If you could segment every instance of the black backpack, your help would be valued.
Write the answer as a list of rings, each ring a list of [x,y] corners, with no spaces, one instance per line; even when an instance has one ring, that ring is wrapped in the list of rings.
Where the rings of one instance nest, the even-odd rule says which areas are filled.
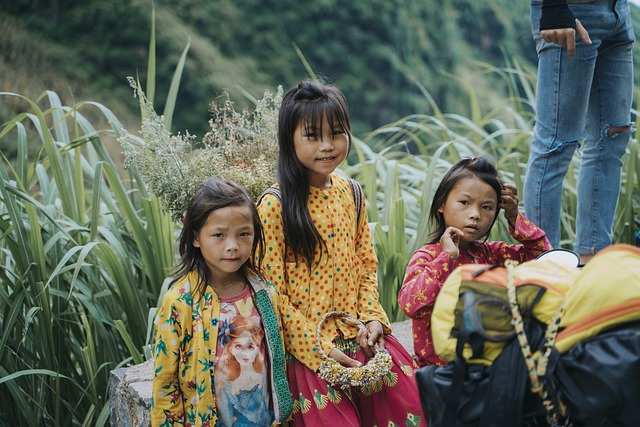
[[[462,348],[465,342],[470,342],[476,358],[482,350],[484,339],[477,331],[463,330],[458,336],[457,358],[443,367],[434,365],[423,367],[416,371],[416,375],[423,411],[428,418],[430,427],[503,427],[547,425],[545,418],[546,413],[539,396],[531,392],[524,357],[516,338],[511,336],[500,354],[490,366],[468,363],[462,353]],[[531,322],[527,324],[527,334],[536,350],[542,341],[544,329],[540,323]]]

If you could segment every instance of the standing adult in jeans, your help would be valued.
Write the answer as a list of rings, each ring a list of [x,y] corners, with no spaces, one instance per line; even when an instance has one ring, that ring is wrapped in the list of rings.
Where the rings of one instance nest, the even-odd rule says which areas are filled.
[[[577,207],[575,251],[579,254],[583,263],[600,250],[611,244],[613,223],[620,186],[622,159],[632,131],[630,112],[633,96],[633,43],[635,39],[628,0],[531,0],[531,20],[533,34],[539,59],[537,77],[536,120],[524,186],[524,205],[526,216],[544,230],[553,247],[558,247],[560,242],[561,212],[563,181],[576,148],[581,146],[581,160],[577,189]]]

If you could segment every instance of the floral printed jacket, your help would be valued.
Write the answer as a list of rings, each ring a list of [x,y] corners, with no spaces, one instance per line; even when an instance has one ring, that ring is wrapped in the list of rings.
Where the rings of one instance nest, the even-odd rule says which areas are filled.
[[[216,425],[217,419],[216,399],[213,381],[216,356],[220,302],[215,292],[208,287],[198,298],[190,291],[198,280],[197,273],[191,272],[170,287],[163,299],[155,320],[157,334],[155,352],[155,369],[151,407],[152,426],[172,426],[176,425],[212,427]],[[286,377],[281,327],[277,306],[277,294],[273,285],[252,276],[249,284],[253,291],[253,301],[261,316],[265,331],[265,338],[273,407],[275,418],[274,424],[281,424],[288,418],[292,410],[292,401]]]

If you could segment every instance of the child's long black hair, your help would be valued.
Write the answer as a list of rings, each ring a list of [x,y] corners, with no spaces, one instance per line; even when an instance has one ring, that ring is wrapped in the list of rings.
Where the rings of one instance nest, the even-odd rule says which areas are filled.
[[[179,240],[179,248],[180,260],[173,275],[175,282],[193,270],[197,272],[201,281],[192,289],[192,294],[201,293],[209,282],[209,271],[200,249],[193,245],[195,238],[205,224],[210,213],[226,207],[247,206],[251,212],[254,231],[254,239],[252,249],[252,254],[242,266],[240,270],[242,277],[248,282],[250,272],[261,277],[259,266],[264,255],[264,240],[260,218],[255,204],[247,189],[230,180],[209,178],[203,182],[202,186],[197,190],[191,200],[184,221],[184,225]]]
[[[351,145],[350,120],[346,99],[338,88],[329,84],[307,81],[303,81],[288,91],[283,98],[279,113],[278,137],[279,145],[279,155],[277,167],[277,180],[280,186],[282,203],[283,229],[286,249],[290,250],[296,255],[296,261],[301,257],[311,270],[316,249],[324,247],[324,243],[313,223],[308,211],[309,181],[307,170],[296,156],[294,144],[294,133],[300,122],[310,128],[315,128],[317,133],[322,134],[322,124],[325,117],[332,129],[341,128],[349,136],[349,150]]]
[[[452,166],[446,173],[442,179],[434,195],[431,206],[429,216],[430,223],[436,225],[429,236],[428,244],[433,244],[439,242],[447,227],[445,223],[443,214],[439,210],[445,203],[451,191],[454,187],[461,179],[475,176],[493,188],[497,194],[498,202],[500,199],[503,186],[498,176],[498,173],[494,165],[489,159],[482,157],[473,157],[462,159]],[[495,212],[495,216],[491,226],[483,237],[488,237],[490,231],[498,216],[499,210],[499,203]]]

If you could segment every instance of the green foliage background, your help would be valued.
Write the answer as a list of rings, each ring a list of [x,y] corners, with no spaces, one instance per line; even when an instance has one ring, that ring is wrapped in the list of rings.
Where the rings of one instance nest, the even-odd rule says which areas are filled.
[[[432,194],[443,173],[461,156],[486,155],[496,160],[504,178],[521,188],[533,120],[533,48],[528,29],[528,2],[511,0],[341,1],[178,0],[156,2],[156,50],[150,49],[151,3],[143,0],[77,1],[15,0],[0,9],[0,177],[0,425],[42,426],[106,425],[108,421],[108,379],[111,369],[148,358],[150,320],[174,260],[174,242],[180,226],[173,223],[134,168],[123,171],[118,140],[123,128],[135,133],[140,128],[142,112],[126,81],[126,75],[146,76],[147,95],[158,74],[153,99],[156,110],[168,112],[164,122],[169,128],[203,134],[207,129],[209,104],[227,87],[240,105],[250,104],[267,90],[296,83],[311,69],[343,87],[354,117],[354,150],[341,172],[358,179],[365,189],[378,258],[381,299],[392,320],[402,319],[396,297],[410,253],[424,242],[427,230],[426,218]],[[634,136],[625,157],[622,188],[614,228],[614,241],[630,243],[640,226],[640,148]],[[575,184],[579,159],[577,155],[564,184],[562,245],[570,247],[575,226]],[[510,240],[502,218],[492,232],[492,239]]]
[[[360,134],[412,113],[428,113],[433,111],[425,101],[421,88],[426,88],[442,110],[466,114],[468,109],[460,79],[471,80],[487,104],[496,103],[500,96],[490,75],[481,75],[474,64],[479,61],[500,65],[506,55],[531,68],[535,63],[535,54],[528,21],[529,2],[508,0],[349,0],[244,0],[156,0],[158,98],[155,105],[162,108],[174,65],[188,39],[191,44],[174,117],[174,128],[200,135],[206,130],[209,103],[226,87],[237,102],[247,104],[240,87],[256,97],[280,84],[286,88],[307,76],[307,70],[295,51],[296,46],[316,73],[326,76],[343,89],[351,105],[356,133]],[[89,93],[94,100],[108,104],[125,123],[137,107],[124,78],[137,72],[145,76],[151,4],[148,0],[75,1],[71,0],[16,0],[4,4],[0,11],[0,87],[33,97],[46,89],[55,90],[64,99],[84,99]],[[0,112],[0,123],[12,115],[6,106]]]
[[[478,63],[503,64],[506,58],[517,61],[528,71],[535,69],[536,57],[529,24],[529,2],[524,0],[349,0],[155,0],[76,1],[72,0],[17,0],[4,3],[0,11],[0,86],[34,98],[45,89],[57,91],[63,100],[86,99],[90,93],[93,100],[107,104],[126,125],[137,109],[126,82],[126,75],[146,74],[151,8],[156,7],[158,97],[155,105],[162,109],[175,62],[190,39],[191,47],[185,66],[173,124],[173,130],[186,130],[201,136],[206,131],[209,105],[225,88],[229,88],[232,99],[243,106],[248,104],[245,91],[257,98],[281,84],[286,89],[308,75],[297,49],[316,73],[327,77],[343,89],[351,105],[355,134],[362,134],[412,113],[433,113],[432,106],[423,99],[425,89],[442,110],[466,115],[470,113],[465,97],[464,83],[472,83],[486,107],[495,106],[506,93],[498,88],[495,76],[478,70]],[[0,106],[0,122],[6,121],[20,106]],[[633,7],[635,22],[640,19],[639,8]]]

